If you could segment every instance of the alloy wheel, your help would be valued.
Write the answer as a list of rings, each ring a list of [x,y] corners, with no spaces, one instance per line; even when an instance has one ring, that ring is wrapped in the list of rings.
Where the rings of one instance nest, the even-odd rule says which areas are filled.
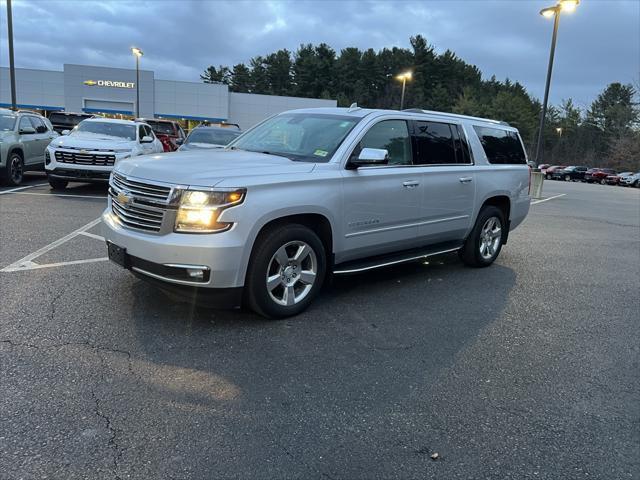
[[[483,226],[480,233],[480,241],[479,250],[483,259],[488,260],[492,258],[496,253],[500,245],[502,235],[501,222],[498,217],[493,216],[488,219]]]
[[[24,169],[21,158],[15,154],[11,159],[10,168],[10,175],[12,183],[17,185],[22,181],[24,173]]]
[[[291,241],[280,247],[273,255],[268,266],[266,276],[266,285],[269,295],[273,301],[280,305],[287,306],[295,305],[302,301],[309,293],[317,280],[318,263],[316,253],[305,241]]]

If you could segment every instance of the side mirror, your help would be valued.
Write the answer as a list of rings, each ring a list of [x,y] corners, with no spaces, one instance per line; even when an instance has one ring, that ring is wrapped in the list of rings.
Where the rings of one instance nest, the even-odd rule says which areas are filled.
[[[61,134],[64,135],[68,135],[70,134],[70,130],[66,129],[62,131]]]
[[[24,128],[20,128],[19,133],[22,134],[35,134],[36,132],[36,130],[32,127],[22,127]]]
[[[358,157],[350,160],[350,164],[357,168],[361,166],[365,166],[386,165],[388,162],[388,150],[384,149],[368,148],[363,148],[360,153]]]
[[[149,136],[145,136],[141,138],[140,143],[152,143],[153,141],[153,137]]]
[[[180,146],[184,143],[184,139],[183,138],[179,138],[175,140],[176,145]]]

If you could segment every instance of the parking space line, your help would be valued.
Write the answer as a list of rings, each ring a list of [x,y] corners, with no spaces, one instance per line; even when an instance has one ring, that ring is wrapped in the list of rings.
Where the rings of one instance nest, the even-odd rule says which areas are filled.
[[[47,183],[42,183],[44,184],[29,185],[21,187],[17,187],[12,189],[1,191],[0,190],[0,195],[11,193],[15,193],[27,189],[36,187],[50,185]]]
[[[84,195],[76,194],[78,195],[71,194],[49,193],[25,192],[12,192],[19,195],[25,195],[48,196],[69,197],[80,198],[84,198],[101,199],[106,200],[107,196],[88,195]]]
[[[78,234],[88,237],[105,242],[105,238],[99,235],[91,233],[86,231],[83,231]]]
[[[0,270],[0,272],[10,272],[24,270],[28,270],[34,268],[33,261],[38,257],[59,246],[76,237],[82,232],[90,229],[102,221],[100,217],[96,219],[51,243],[41,248],[6,267]]]
[[[108,257],[102,257],[98,258],[86,259],[52,263],[48,264],[38,264],[34,262],[26,262],[15,268],[10,268],[8,267],[0,271],[1,272],[7,272],[26,271],[38,269],[80,264],[100,262],[108,260]]]
[[[559,194],[557,195],[543,199],[538,200],[534,201],[531,202],[531,205],[533,205],[541,203],[558,198],[564,196],[568,195],[566,194]]]

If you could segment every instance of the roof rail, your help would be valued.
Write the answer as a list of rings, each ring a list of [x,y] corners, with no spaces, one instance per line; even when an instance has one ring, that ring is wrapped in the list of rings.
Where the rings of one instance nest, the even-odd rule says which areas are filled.
[[[416,108],[412,108],[403,110],[401,111],[412,113],[419,113],[432,115],[439,116],[444,116],[454,118],[459,118],[463,119],[476,120],[509,126],[510,126],[508,122],[503,121],[472,116],[445,112],[434,111]]]

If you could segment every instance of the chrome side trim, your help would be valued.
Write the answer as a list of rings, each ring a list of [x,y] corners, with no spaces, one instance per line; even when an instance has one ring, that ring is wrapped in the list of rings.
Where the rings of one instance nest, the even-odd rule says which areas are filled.
[[[369,230],[350,233],[346,234],[345,237],[346,238],[363,235],[383,232],[401,229],[445,222],[449,221],[458,220],[462,219],[469,218],[469,215],[460,215],[462,216],[448,217],[448,218],[425,221],[408,224],[386,227]]]
[[[144,270],[138,267],[131,267],[131,270],[135,271],[144,275],[146,275],[156,279],[170,283],[192,286],[198,286],[202,287],[208,283],[198,282],[194,282],[183,280],[179,280],[166,277]]]
[[[211,269],[207,266],[202,265],[180,264],[169,263],[167,264],[163,264],[163,266],[168,267],[177,268],[192,269],[209,270]]]
[[[463,247],[458,247],[454,248],[421,255],[388,262],[383,263],[379,264],[371,265],[365,267],[345,270],[334,270],[333,273],[336,274],[343,274],[356,273],[370,270],[402,263],[404,263],[429,257],[442,254],[449,253],[460,250]]]

